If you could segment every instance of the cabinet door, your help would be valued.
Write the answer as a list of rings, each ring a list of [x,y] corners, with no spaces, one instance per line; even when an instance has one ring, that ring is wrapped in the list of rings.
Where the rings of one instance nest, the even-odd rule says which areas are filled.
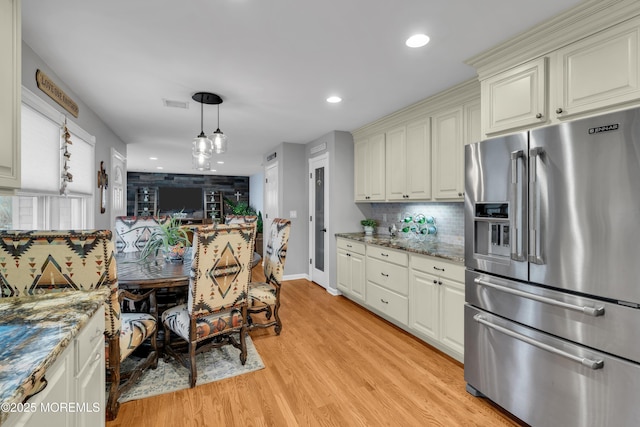
[[[99,426],[104,425],[105,415],[103,402],[105,402],[105,376],[104,343],[102,341],[96,348],[89,362],[79,374],[76,380],[76,401],[87,406],[87,410],[77,414],[77,426]],[[94,406],[95,403],[99,403],[99,405]]]
[[[435,340],[439,339],[438,333],[439,325],[439,291],[436,277],[412,269],[410,281],[410,298],[409,321],[409,326],[416,331],[426,336]]]
[[[0,57],[4,59],[0,63],[0,152],[0,188],[11,189],[20,189],[20,123],[21,95],[21,51],[20,0],[8,0],[0,3]]]
[[[540,124],[546,122],[547,118],[547,58],[543,57],[485,79],[481,83],[483,133],[490,134],[516,128]]]
[[[459,107],[433,116],[433,169],[434,199],[461,199],[463,190],[463,165],[464,161],[463,154],[463,108]]]
[[[362,300],[365,300],[365,290],[366,286],[365,271],[366,271],[365,264],[365,257],[362,255],[354,253],[351,253],[350,261],[351,261],[350,271],[351,275],[350,279],[351,283],[351,289],[353,296]]]
[[[553,114],[560,118],[568,117],[575,114],[607,107],[626,102],[637,100],[640,96],[640,55],[639,51],[640,29],[640,22],[636,20],[625,25],[620,25],[577,42],[557,51],[553,61],[554,74],[557,84],[556,97]]]
[[[354,142],[354,179],[355,201],[366,201],[369,194],[368,169],[369,158],[368,151],[368,140]]]
[[[418,200],[427,200],[431,198],[431,134],[429,117],[409,123],[406,127],[406,194],[408,199]]]
[[[350,260],[351,256],[348,252],[339,249],[337,252],[337,289],[349,294],[351,290],[351,264]]]
[[[464,109],[464,121],[465,125],[464,136],[464,145],[480,141],[482,140],[481,121],[481,113],[480,100],[478,100],[465,104]]]
[[[406,163],[407,153],[406,130],[403,126],[389,131],[386,135],[386,198],[389,200],[402,200],[406,199],[406,195],[407,181],[406,183],[407,169]]]
[[[385,174],[385,159],[386,155],[385,148],[385,134],[371,136],[369,139],[368,173],[369,189],[370,194],[368,200],[373,201],[381,201],[385,200],[385,189],[386,185]]]
[[[440,285],[440,339],[443,344],[462,355],[464,352],[464,312],[465,296],[464,285],[460,283],[446,279],[439,278],[443,285]]]

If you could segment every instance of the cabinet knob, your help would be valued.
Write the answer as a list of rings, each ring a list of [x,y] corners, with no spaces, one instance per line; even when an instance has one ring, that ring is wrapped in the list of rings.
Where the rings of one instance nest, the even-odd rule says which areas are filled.
[[[438,281],[438,285],[442,285],[442,281]]]
[[[458,195],[460,197],[464,196],[464,192],[459,192]]]
[[[537,115],[536,113],[536,118],[539,119],[540,119],[544,116],[540,113],[538,113]]]
[[[559,114],[563,113],[563,109],[561,108],[557,108],[556,111],[557,114]]]
[[[437,284],[437,280],[433,280],[433,283],[436,284]]]

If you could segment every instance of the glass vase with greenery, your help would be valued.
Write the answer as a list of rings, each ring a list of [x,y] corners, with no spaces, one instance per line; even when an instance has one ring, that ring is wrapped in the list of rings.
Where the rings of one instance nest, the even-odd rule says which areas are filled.
[[[185,251],[191,244],[187,230],[183,227],[179,218],[172,216],[168,221],[153,228],[146,243],[141,252],[140,260],[146,260],[150,257],[157,257],[161,250],[164,255],[166,260],[170,261],[183,259]]]

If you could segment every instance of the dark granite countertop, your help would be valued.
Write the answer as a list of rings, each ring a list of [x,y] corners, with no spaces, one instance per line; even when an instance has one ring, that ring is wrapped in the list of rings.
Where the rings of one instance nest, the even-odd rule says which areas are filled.
[[[422,255],[426,255],[440,258],[457,263],[464,264],[464,247],[461,245],[439,242],[436,240],[427,240],[423,242],[397,237],[393,238],[389,235],[385,235],[375,234],[371,236],[367,236],[361,232],[359,233],[336,233],[335,236],[338,237],[394,249],[402,250]]]
[[[93,315],[104,303],[109,294],[109,288],[99,290],[53,293],[43,295],[5,298],[0,298],[0,408],[9,403],[20,403],[28,396],[32,395],[45,373]],[[0,425],[9,415],[0,409]]]

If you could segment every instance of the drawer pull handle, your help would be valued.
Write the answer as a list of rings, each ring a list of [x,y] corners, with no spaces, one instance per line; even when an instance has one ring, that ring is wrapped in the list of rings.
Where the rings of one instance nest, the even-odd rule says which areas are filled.
[[[346,253],[346,256],[351,257],[351,254],[350,253]]]
[[[439,268],[435,266],[432,267],[435,269],[435,270],[444,272],[446,270],[443,268]]]
[[[601,306],[596,307],[582,306],[572,304],[546,297],[541,296],[495,284],[484,280],[478,277],[474,281],[476,284],[495,289],[507,293],[555,306],[572,310],[596,317],[603,316],[605,312],[605,308]]]
[[[98,362],[100,361],[102,356],[100,352],[97,352],[95,356],[94,355],[94,359],[91,363],[91,365],[93,365]]]
[[[385,300],[381,298],[380,301],[385,304],[388,304],[388,301],[385,301]]]
[[[575,355],[547,344],[543,343],[531,338],[498,325],[492,323],[488,321],[480,314],[475,314],[474,320],[488,327],[504,334],[508,336],[519,340],[546,351],[566,358],[576,362],[593,370],[602,369],[604,365],[604,361],[601,359],[594,360]]]
[[[389,275],[384,273],[381,273],[381,275],[385,277],[389,277]]]
[[[349,248],[352,248],[352,245],[349,244],[345,245]]]
[[[93,343],[94,341],[102,336],[103,336],[103,332],[100,328],[96,328],[96,330],[95,335],[90,338],[90,343]]]
[[[385,257],[389,257],[389,255],[385,253],[381,253],[381,256]]]

